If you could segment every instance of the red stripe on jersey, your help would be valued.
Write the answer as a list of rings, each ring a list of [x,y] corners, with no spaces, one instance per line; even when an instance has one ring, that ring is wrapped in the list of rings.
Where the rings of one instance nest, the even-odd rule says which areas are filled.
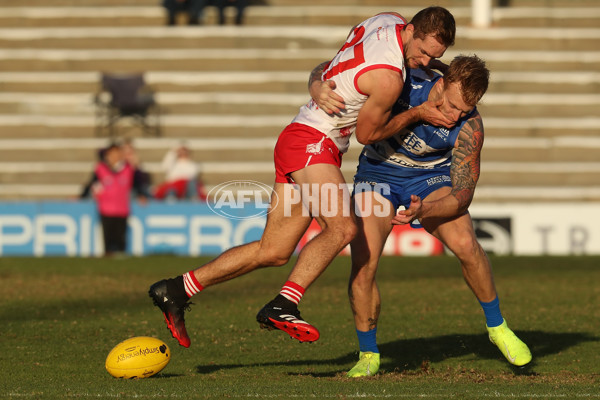
[[[404,52],[403,43],[401,35],[401,31],[405,28],[406,25],[397,24],[396,26],[396,30],[398,42],[400,48],[404,58],[405,55]]]
[[[363,95],[367,95],[360,90],[357,83],[359,77],[363,74],[369,71],[377,69],[389,69],[400,73],[400,74],[402,78],[402,70],[396,67],[392,66],[388,64],[376,64],[365,68],[357,73],[354,78],[354,84],[355,88],[359,93]]]

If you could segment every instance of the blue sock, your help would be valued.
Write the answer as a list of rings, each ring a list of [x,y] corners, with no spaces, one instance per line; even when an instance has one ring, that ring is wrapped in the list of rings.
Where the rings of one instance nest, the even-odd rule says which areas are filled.
[[[484,312],[486,319],[486,325],[491,328],[496,327],[502,324],[504,320],[501,313],[499,305],[499,300],[497,296],[495,299],[490,302],[480,302]]]
[[[358,337],[360,352],[368,352],[379,353],[379,350],[377,346],[376,339],[376,334],[377,328],[374,328],[366,332],[357,330],[356,331]]]

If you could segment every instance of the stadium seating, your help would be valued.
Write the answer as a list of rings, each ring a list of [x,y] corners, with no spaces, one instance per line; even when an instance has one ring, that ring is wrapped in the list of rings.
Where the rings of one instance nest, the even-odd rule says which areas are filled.
[[[305,85],[311,68],[334,55],[352,25],[380,11],[397,10],[409,18],[422,7],[422,1],[406,0],[400,9],[394,0],[307,0],[300,2],[277,0],[250,3],[244,26],[216,25],[216,10],[207,8],[205,26],[165,26],[165,16],[159,0],[58,0],[50,2],[40,0],[0,1],[0,200],[43,199],[75,197],[91,172],[97,149],[108,139],[95,136],[94,103],[101,72],[143,72],[161,107],[161,137],[144,136],[138,129],[129,130],[146,169],[161,181],[159,163],[166,151],[184,139],[202,164],[207,188],[231,179],[249,179],[273,183],[272,151],[276,136],[308,98]],[[509,0],[509,7],[494,8],[492,28],[478,29],[470,27],[470,0],[441,0],[434,3],[449,7],[459,23],[456,44],[442,59],[448,61],[458,53],[476,53],[487,61],[492,73],[492,84],[480,107],[486,131],[481,177],[475,201],[500,202],[509,201],[600,200],[600,15],[600,4],[594,0]],[[343,171],[350,182],[361,146],[355,142],[345,157]]]

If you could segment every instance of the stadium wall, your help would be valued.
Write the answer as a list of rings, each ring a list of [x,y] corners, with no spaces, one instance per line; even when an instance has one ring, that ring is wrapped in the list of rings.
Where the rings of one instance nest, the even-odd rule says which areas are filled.
[[[588,203],[538,204],[509,203],[496,205],[492,204],[472,205],[471,211],[478,238],[488,253],[503,255],[600,255],[600,204]],[[253,204],[243,204],[232,213],[224,215],[206,203],[184,202],[170,203],[150,202],[146,205],[134,204],[129,222],[128,251],[131,255],[172,254],[188,256],[216,255],[231,247],[260,238],[266,220],[264,206]],[[103,248],[101,230],[94,202],[34,202],[22,203],[0,202],[0,256],[101,256]],[[435,255],[444,253],[444,247],[424,230],[403,226],[394,229],[384,251],[385,255]],[[299,245],[299,249],[320,230],[314,221]]]

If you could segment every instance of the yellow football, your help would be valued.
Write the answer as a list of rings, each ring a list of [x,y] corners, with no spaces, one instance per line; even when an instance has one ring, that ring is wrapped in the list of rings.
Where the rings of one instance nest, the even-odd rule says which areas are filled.
[[[169,347],[164,342],[157,338],[140,336],[128,339],[118,344],[111,350],[106,359],[105,366],[109,374],[117,378],[147,378],[159,372],[169,363],[171,355]]]

